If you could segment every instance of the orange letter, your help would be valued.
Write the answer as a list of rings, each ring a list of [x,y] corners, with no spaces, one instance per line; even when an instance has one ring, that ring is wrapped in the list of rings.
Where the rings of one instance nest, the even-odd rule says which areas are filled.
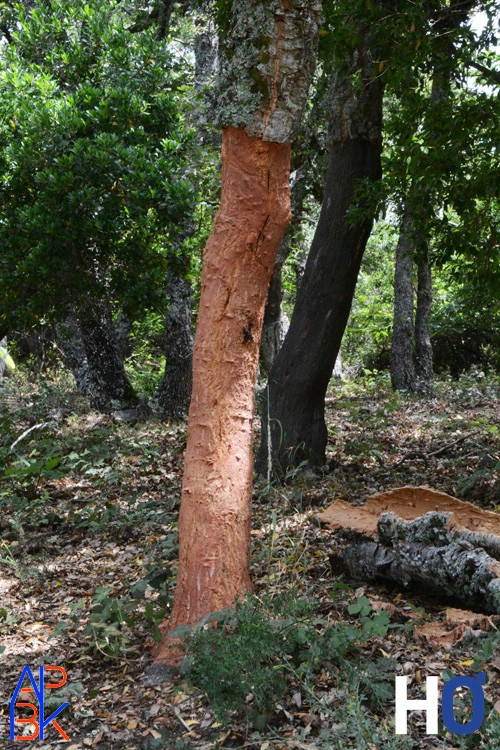
[[[54,720],[54,721],[51,722],[53,726],[57,729],[64,739],[64,740],[69,741],[70,738],[69,738],[59,724],[59,723]]]
[[[31,707],[33,711],[32,718],[23,718],[17,719],[17,723],[28,723],[33,725],[36,731],[32,735],[15,737],[15,740],[19,740],[22,741],[35,739],[39,734],[39,724],[35,720],[38,716],[38,710],[33,704],[26,702],[20,702],[15,704],[16,707],[20,706],[27,707]]]
[[[57,666],[47,666],[44,668],[48,671],[57,671],[61,673],[62,679],[60,683],[50,683],[45,685],[45,689],[56,689],[61,687],[66,684],[67,679],[67,675],[65,669],[61,667]]]

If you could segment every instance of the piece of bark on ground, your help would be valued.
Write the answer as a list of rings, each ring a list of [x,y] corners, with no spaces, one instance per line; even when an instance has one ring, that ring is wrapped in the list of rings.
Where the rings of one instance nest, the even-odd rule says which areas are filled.
[[[399,583],[406,587],[412,584],[420,585],[438,595],[453,599],[468,607],[491,613],[500,613],[500,516],[449,496],[423,487],[403,487],[368,498],[365,506],[355,507],[337,499],[318,519],[350,541],[341,554],[343,563],[352,575],[368,580],[380,578]]]
[[[413,633],[416,640],[440,648],[449,649],[463,641],[485,637],[486,633],[497,628],[493,621],[494,618],[468,611],[454,608],[448,608],[445,613],[445,621],[429,622],[414,629]]]

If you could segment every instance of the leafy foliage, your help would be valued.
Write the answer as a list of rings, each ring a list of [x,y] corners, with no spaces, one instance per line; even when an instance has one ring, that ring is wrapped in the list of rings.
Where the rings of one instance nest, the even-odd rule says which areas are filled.
[[[169,251],[191,206],[194,192],[185,178],[189,140],[174,95],[182,80],[183,67],[156,38],[152,29],[133,34],[127,30],[120,4],[54,0],[31,9],[16,5],[18,20],[10,43],[3,46],[0,85],[0,240],[3,249],[0,261],[1,321],[18,317],[29,323],[42,314],[61,313],[76,296],[81,306],[88,299],[110,295],[139,306],[160,290]]]

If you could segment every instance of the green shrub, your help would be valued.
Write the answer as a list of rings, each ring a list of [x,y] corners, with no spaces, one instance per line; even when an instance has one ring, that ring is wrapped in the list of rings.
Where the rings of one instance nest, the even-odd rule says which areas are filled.
[[[183,670],[191,684],[205,692],[211,707],[222,722],[227,723],[231,712],[241,710],[248,720],[258,727],[265,724],[273,707],[285,694],[292,677],[309,692],[313,692],[313,678],[325,665],[342,669],[358,650],[357,646],[374,635],[385,636],[389,627],[387,612],[372,613],[368,600],[359,599],[352,614],[360,614],[360,620],[356,624],[328,622],[315,616],[318,604],[314,601],[277,598],[272,602],[249,596],[237,603],[234,610],[226,610],[208,615],[201,626],[187,632],[187,643],[188,654],[183,664]],[[378,668],[367,675],[367,683],[374,683],[374,676]]]

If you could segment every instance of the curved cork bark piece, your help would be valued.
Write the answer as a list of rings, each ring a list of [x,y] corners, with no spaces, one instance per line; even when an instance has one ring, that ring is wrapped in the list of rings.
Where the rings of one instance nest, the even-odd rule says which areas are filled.
[[[318,520],[332,529],[349,529],[373,538],[377,535],[379,518],[383,513],[390,512],[407,521],[413,520],[429,512],[440,512],[451,513],[448,523],[449,530],[467,529],[472,532],[500,536],[500,515],[493,512],[481,509],[467,502],[459,500],[445,493],[439,492],[426,487],[402,487],[367,497],[365,506],[353,506],[343,500],[337,499],[324,511],[317,516]]]
[[[252,430],[254,407],[254,385],[257,372],[260,340],[266,296],[277,250],[290,217],[289,169],[290,165],[290,145],[262,141],[239,129],[228,127],[223,130],[222,161],[222,195],[213,230],[204,251],[200,308],[193,357],[193,383],[179,525],[180,543],[178,575],[173,612],[163,627],[164,639],[156,653],[156,661],[174,664],[182,657],[178,642],[167,635],[180,625],[194,625],[209,613],[234,605],[235,598],[251,589],[249,571],[251,492],[253,469]]]

